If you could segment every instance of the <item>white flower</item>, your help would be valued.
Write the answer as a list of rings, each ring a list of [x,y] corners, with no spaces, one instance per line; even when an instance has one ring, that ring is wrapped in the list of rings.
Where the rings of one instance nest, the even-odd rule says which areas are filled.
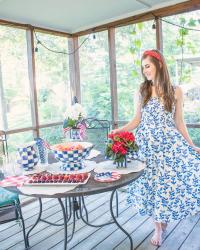
[[[67,117],[68,117],[74,120],[79,120],[77,119],[84,118],[86,116],[85,113],[84,109],[83,108],[79,103],[74,103],[76,104],[72,105],[68,113],[67,112]]]

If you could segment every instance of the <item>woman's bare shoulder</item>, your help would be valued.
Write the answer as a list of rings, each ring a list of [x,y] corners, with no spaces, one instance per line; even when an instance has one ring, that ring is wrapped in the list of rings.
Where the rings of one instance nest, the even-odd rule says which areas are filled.
[[[182,99],[183,95],[183,92],[181,87],[180,86],[176,86],[174,87],[175,93],[175,99],[178,100],[178,99]]]

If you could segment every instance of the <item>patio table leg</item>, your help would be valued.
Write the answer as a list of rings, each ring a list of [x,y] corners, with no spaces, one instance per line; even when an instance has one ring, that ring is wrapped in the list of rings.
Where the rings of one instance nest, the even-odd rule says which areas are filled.
[[[82,210],[82,203],[84,199],[82,201],[82,197],[79,197],[80,211],[80,217],[85,224],[92,227],[101,227],[112,224],[113,223],[115,222],[113,221],[108,222],[101,224],[91,224],[89,221],[88,217],[88,213],[87,209],[85,204],[83,203],[84,205],[83,206],[85,206],[84,208],[86,213],[86,220],[83,216],[83,212],[82,214],[83,211]]]
[[[86,220],[88,224],[89,225],[93,226],[90,224],[89,223],[89,219],[88,212],[86,206],[85,201],[83,196],[80,196],[79,199],[80,209],[81,209],[80,214],[80,217],[83,221],[82,217],[83,217],[82,209],[83,208],[85,211]],[[119,215],[119,207],[118,209],[119,205],[118,194],[117,190],[115,190],[116,204],[116,217],[120,216]],[[81,207],[81,206],[83,207],[81,208]]]
[[[118,198],[118,194],[117,190],[115,190],[116,196],[116,217],[120,216],[119,215],[119,210],[118,206],[119,206],[118,202],[119,202]]]
[[[16,205],[17,209],[17,210],[21,219],[22,224],[23,234],[25,245],[25,249],[28,249],[29,247],[29,243],[27,238],[26,237],[25,227],[24,220],[22,213],[21,207],[20,204],[18,204]]]
[[[27,246],[27,250],[30,246],[29,241],[29,237],[30,233],[36,226],[39,222],[40,221],[41,221],[50,225],[57,226],[62,226],[64,225],[65,227],[65,220],[66,222],[67,223],[69,219],[68,218],[66,215],[66,214],[65,212],[65,217],[64,217],[65,219],[63,223],[53,223],[44,219],[41,218],[42,214],[42,199],[40,198],[38,198],[39,202],[39,213],[36,221],[31,228],[30,228],[25,237],[25,241]],[[63,203],[62,204],[64,207]],[[59,202],[59,199],[58,200]],[[70,216],[71,218],[71,215]]]
[[[79,197],[79,202],[81,204],[81,200],[83,205],[83,209],[85,210],[86,221],[89,222],[88,212],[86,207],[85,200],[84,200],[84,197],[82,195],[81,198]],[[82,211],[79,212],[81,213],[82,216]],[[81,205],[80,205],[81,206]],[[81,208],[80,209],[81,209]]]
[[[121,232],[122,230],[128,237],[130,241],[130,250],[134,249],[133,248],[133,242],[131,237],[129,233],[124,229],[123,228],[118,222],[116,219],[116,218],[113,211],[113,200],[114,194],[116,190],[113,190],[111,194],[110,201],[110,209],[111,215],[115,224],[117,225],[120,230],[121,228]]]
[[[68,249],[67,248],[67,219],[66,215],[65,208],[61,199],[62,198],[58,198],[58,200],[60,204],[62,210],[64,222],[64,250]]]
[[[33,230],[40,220],[41,219],[42,209],[42,203],[41,198],[37,199],[39,200],[39,212],[38,217],[35,223],[34,224],[27,233],[26,237],[26,241],[28,248],[30,246],[29,243],[29,238],[28,240],[30,232]]]
[[[72,214],[72,204],[71,206],[72,200],[71,202],[72,197],[68,197],[66,198],[65,199],[65,209],[67,221],[70,221]]]

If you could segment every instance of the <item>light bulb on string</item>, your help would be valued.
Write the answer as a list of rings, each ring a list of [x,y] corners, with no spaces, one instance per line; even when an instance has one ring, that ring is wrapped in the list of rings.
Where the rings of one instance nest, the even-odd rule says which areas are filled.
[[[154,18],[154,23],[152,25],[152,29],[156,29],[156,20]]]
[[[37,45],[41,44],[40,40],[37,40],[37,44],[35,48],[35,52],[39,52],[37,51],[39,50]]]

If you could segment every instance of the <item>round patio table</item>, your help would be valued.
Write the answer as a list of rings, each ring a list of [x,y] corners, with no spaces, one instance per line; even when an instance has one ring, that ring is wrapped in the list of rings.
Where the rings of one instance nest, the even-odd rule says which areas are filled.
[[[27,194],[21,193],[17,187],[7,187],[7,189],[13,192],[24,195],[38,198],[40,207],[39,214],[37,219],[33,226],[31,227],[26,235],[27,243],[29,247],[29,234],[40,220],[41,221],[48,223],[55,226],[64,226],[64,235],[65,233],[64,242],[64,249],[67,249],[67,244],[73,237],[74,231],[75,229],[76,217],[88,225],[94,227],[100,227],[108,225],[114,222],[118,227],[118,228],[126,234],[130,241],[130,249],[133,249],[133,244],[132,239],[128,232],[119,224],[114,213],[113,208],[113,202],[114,194],[116,194],[117,204],[118,202],[117,189],[118,189],[127,185],[134,181],[138,178],[143,174],[143,170],[139,171],[140,172],[126,174],[122,174],[120,179],[116,181],[107,183],[103,183],[95,181],[94,178],[95,173],[91,170],[91,176],[86,184],[77,186],[75,189],[66,192],[58,193],[52,195],[40,194]],[[84,197],[85,196],[93,195],[105,192],[108,192],[111,191],[110,199],[109,204],[110,202],[110,213],[113,220],[106,223],[97,225],[89,223],[88,216],[88,212],[85,204]],[[61,207],[63,215],[63,224],[57,224],[41,219],[42,211],[42,198],[54,198],[58,199],[58,201]],[[72,219],[73,223],[70,239],[68,239],[68,231],[67,233],[68,222]],[[62,200],[62,198],[65,198],[65,205]],[[85,216],[84,218],[83,211],[85,211]],[[117,207],[117,216],[118,214],[118,205]],[[48,189],[48,186],[44,187]]]

